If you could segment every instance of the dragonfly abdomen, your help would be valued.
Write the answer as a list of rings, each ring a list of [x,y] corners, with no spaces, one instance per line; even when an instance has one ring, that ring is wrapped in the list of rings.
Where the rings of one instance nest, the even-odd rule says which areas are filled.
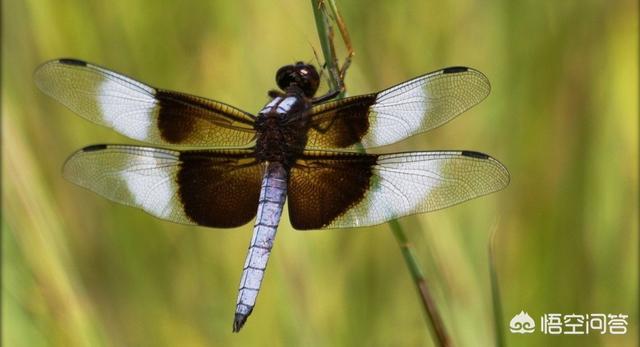
[[[263,177],[259,203],[253,235],[251,240],[240,283],[235,316],[232,330],[237,333],[242,327],[253,309],[258,294],[275,237],[287,193],[287,171],[281,163],[273,162],[268,163]]]

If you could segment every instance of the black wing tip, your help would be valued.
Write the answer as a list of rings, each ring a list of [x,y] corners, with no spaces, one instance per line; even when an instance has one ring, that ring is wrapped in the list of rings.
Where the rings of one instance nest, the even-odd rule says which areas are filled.
[[[476,76],[476,78],[480,78],[486,85],[488,89],[487,90],[487,95],[491,88],[490,83],[486,75],[483,73],[473,68],[462,66],[451,66],[453,67],[448,67],[441,70],[443,75],[444,74],[450,74],[463,73],[468,72]]]
[[[469,69],[468,67],[460,66],[454,66],[452,67],[448,67],[443,69],[442,72],[443,74],[456,73],[466,72],[470,70]]]
[[[234,318],[233,327],[233,332],[236,333],[240,331],[244,325],[248,317],[248,315],[243,314],[239,313],[236,313]]]
[[[479,152],[473,151],[469,151],[465,150],[461,152],[461,155],[464,156],[474,158],[481,159],[485,160],[490,158],[490,156],[486,154]]]
[[[92,145],[82,148],[82,152],[90,152],[102,150],[107,149],[108,145],[104,144],[95,144],[97,145]]]
[[[87,64],[87,62],[80,60],[72,58],[61,58],[56,61],[60,63],[60,64],[76,66],[86,66]]]
[[[467,150],[462,150],[459,155],[463,156],[482,160],[486,160],[494,164],[500,172],[501,176],[501,180],[503,184],[502,188],[498,189],[499,190],[503,189],[504,187],[508,186],[511,180],[511,176],[506,166],[494,158],[486,154],[479,152]]]

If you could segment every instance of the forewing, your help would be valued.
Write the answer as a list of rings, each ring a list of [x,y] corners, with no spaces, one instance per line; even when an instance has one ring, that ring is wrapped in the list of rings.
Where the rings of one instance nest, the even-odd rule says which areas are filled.
[[[237,227],[247,223],[255,216],[258,204],[262,172],[262,166],[256,162],[251,151],[237,150],[174,151],[156,148],[118,145],[94,145],[83,149],[72,155],[64,165],[64,177],[72,182],[95,192],[115,202],[139,208],[159,218],[179,223],[221,228]]]
[[[402,216],[433,211],[450,206],[503,189],[509,183],[509,174],[505,167],[496,160],[482,153],[465,151],[412,152],[380,155],[317,151],[306,153],[291,170],[288,200],[291,223],[297,229],[343,228],[376,225]]]
[[[391,144],[442,125],[483,100],[490,92],[489,80],[479,71],[465,67],[450,67],[421,76],[377,93],[352,97],[317,105],[310,111],[311,129],[309,130],[307,147],[319,149],[364,147],[369,148]]]
[[[238,147],[249,144],[254,138],[254,116],[226,104],[186,94],[154,88],[118,73],[82,61],[71,59],[60,59],[45,63],[36,70],[34,77],[36,83],[41,90],[81,116],[96,123],[113,129],[124,135],[136,140],[163,145],[206,146]]]

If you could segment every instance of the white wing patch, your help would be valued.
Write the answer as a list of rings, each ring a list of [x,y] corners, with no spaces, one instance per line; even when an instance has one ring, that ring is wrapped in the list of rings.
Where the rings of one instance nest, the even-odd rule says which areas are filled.
[[[363,138],[362,142],[365,147],[374,146],[377,144],[390,143],[395,143],[407,137],[407,134],[414,134],[419,132],[428,109],[426,102],[429,98],[426,90],[422,86],[410,85],[407,83],[392,89],[384,91],[378,94],[375,104],[372,105],[369,112],[372,121],[371,134],[371,139],[367,136]],[[402,113],[398,112],[399,107]]]
[[[405,215],[417,213],[420,205],[439,184],[438,177],[440,170],[440,163],[436,161],[423,163],[419,162],[407,162],[383,163],[374,169],[373,173],[377,180],[373,185],[362,203],[362,209],[368,209],[365,220],[376,224],[381,223],[386,219],[396,215]],[[431,181],[423,177],[432,177]]]
[[[132,168],[140,167],[140,170],[127,170],[121,172],[122,178],[126,184],[134,200],[135,204],[151,214],[160,218],[167,218],[172,215],[174,202],[172,201],[176,193],[178,188],[173,176],[173,170],[163,170],[166,165],[166,158],[151,156],[137,156],[130,164]],[[144,168],[153,168],[153,175],[150,175],[149,170]]]
[[[150,132],[154,127],[154,123],[157,116],[157,102],[154,97],[155,91],[151,88],[136,81],[128,79],[124,80],[105,79],[100,85],[98,93],[98,103],[105,123],[121,133],[131,138],[138,140],[145,140],[150,138]],[[127,83],[135,85],[140,88],[132,88],[121,83]]]

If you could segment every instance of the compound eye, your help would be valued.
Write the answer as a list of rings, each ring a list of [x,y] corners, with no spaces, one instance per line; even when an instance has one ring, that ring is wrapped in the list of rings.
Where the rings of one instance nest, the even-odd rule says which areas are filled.
[[[303,82],[303,88],[305,93],[308,97],[312,97],[316,92],[319,86],[320,78],[317,72],[314,67],[310,66],[311,67],[306,67],[299,70],[299,73],[302,78]]]
[[[276,82],[279,88],[284,91],[289,85],[294,82],[293,75],[294,70],[294,66],[290,65],[289,65],[281,67],[277,72],[276,75]]]
[[[307,65],[302,63],[298,63],[295,65],[287,65],[280,68],[276,74],[276,82],[279,88],[284,91],[292,85],[294,84],[298,86],[302,89],[306,96],[311,97],[314,95],[318,88],[320,82],[318,73],[313,65]]]

